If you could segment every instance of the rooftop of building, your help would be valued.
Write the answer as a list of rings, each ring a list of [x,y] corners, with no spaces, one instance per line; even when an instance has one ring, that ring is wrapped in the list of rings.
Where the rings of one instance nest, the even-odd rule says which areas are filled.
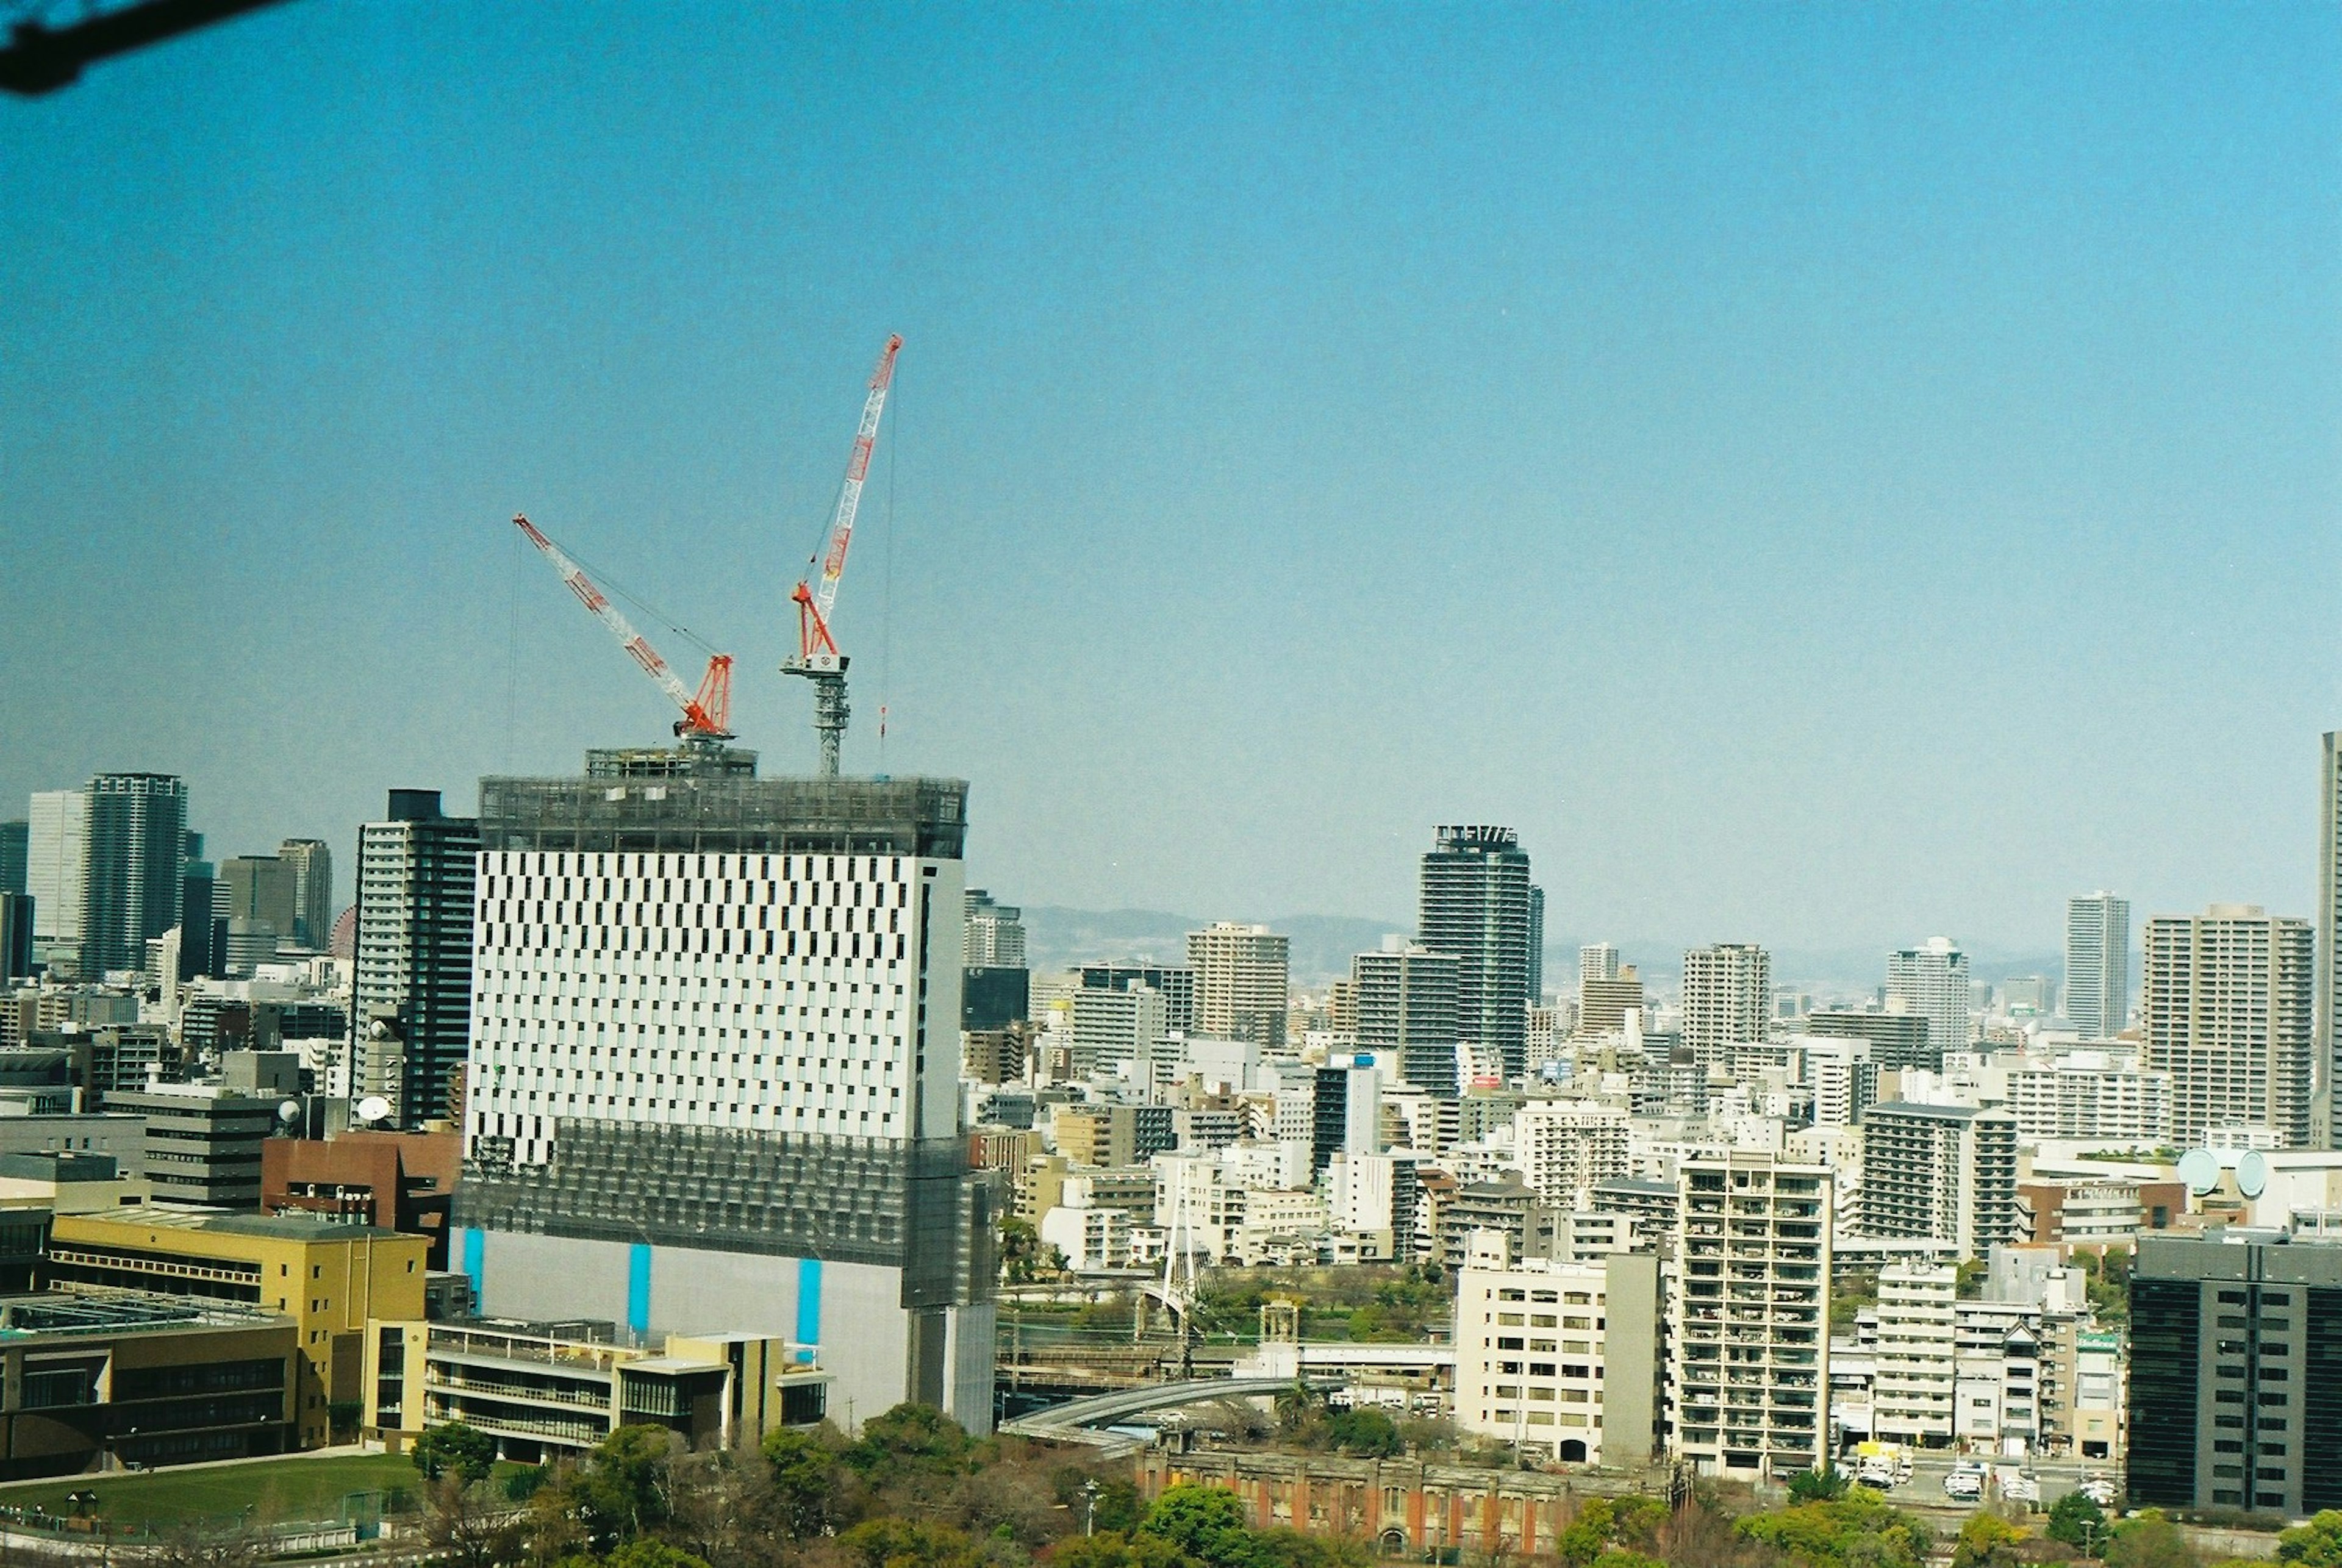
[[[1988,1108],[1976,1106],[1927,1104],[1898,1101],[1874,1104],[1865,1112],[1866,1117],[1877,1114],[1916,1116],[1946,1121],[1968,1121],[1982,1117],[2006,1117],[2013,1120],[2013,1114],[1997,1107]]]
[[[265,1327],[291,1322],[280,1313],[204,1298],[125,1291],[55,1290],[0,1297],[0,1344],[20,1343],[29,1340],[173,1331],[204,1327]]]
[[[142,1205],[98,1213],[66,1216],[75,1223],[101,1223],[130,1229],[162,1230],[305,1243],[392,1239],[405,1239],[403,1233],[376,1226],[348,1223],[324,1216],[302,1214],[261,1215],[225,1210],[170,1209]]]
[[[538,851],[746,854],[874,854],[958,859],[965,837],[967,782],[934,778],[760,778],[743,773],[647,777],[484,778],[480,784],[480,843],[485,851]]]

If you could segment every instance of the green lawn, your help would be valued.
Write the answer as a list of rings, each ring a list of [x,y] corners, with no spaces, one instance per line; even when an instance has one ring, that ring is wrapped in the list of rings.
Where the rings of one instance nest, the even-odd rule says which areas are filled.
[[[291,1457],[237,1465],[62,1479],[0,1486],[0,1505],[44,1509],[61,1515],[71,1512],[66,1494],[85,1489],[99,1495],[99,1515],[125,1525],[234,1517],[252,1504],[257,1523],[342,1518],[345,1500],[350,1493],[402,1490],[414,1498],[421,1490],[421,1475],[406,1455],[361,1454],[322,1458]]]

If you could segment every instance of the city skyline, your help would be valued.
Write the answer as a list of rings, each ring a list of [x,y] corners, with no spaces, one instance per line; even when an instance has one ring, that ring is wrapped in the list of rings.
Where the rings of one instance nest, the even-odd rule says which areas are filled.
[[[2121,886],[2143,916],[2236,899],[2307,914],[2315,889],[2315,741],[2342,704],[2321,660],[2235,700],[2221,674],[2266,646],[2319,646],[2337,586],[2335,415],[2337,19],[2327,13],[2075,10],[1968,27],[1956,12],[1634,15],[1223,18],[1173,37],[1145,17],[727,18],[646,39],[631,80],[602,60],[586,15],[464,16],[461,51],[422,53],[383,6],[269,13],[113,67],[0,125],[0,253],[24,311],[0,338],[0,411],[29,437],[0,480],[25,585],[0,645],[11,671],[71,670],[112,694],[106,724],[50,724],[44,682],[8,683],[0,799],[131,767],[184,775],[216,858],[310,834],[346,847],[386,787],[438,788],[463,813],[481,775],[566,773],[586,747],[659,739],[669,715],[505,525],[517,507],[740,656],[737,724],[774,774],[810,765],[806,694],[778,677],[790,583],[817,535],[871,355],[892,329],[907,339],[840,616],[857,664],[848,770],[969,777],[981,822],[970,873],[1027,904],[1404,917],[1413,846],[1439,821],[1506,821],[1544,849],[1553,934],[1889,948],[1930,934],[2047,953],[2076,891]],[[527,85],[530,125],[480,113],[486,82]],[[252,603],[231,645],[188,643],[222,604]],[[1430,656],[1401,655],[1389,628],[1438,626]],[[2193,744],[2147,752],[2140,738],[2184,721]]]

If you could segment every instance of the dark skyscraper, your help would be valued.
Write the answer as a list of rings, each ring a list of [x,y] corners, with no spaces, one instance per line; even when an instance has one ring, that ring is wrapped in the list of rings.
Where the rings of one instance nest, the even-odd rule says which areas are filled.
[[[1456,957],[1456,1014],[1458,1038],[1475,1047],[1482,1060],[1499,1062],[1507,1078],[1525,1072],[1526,1007],[1531,999],[1532,930],[1537,920],[1528,858],[1513,829],[1494,826],[1442,826],[1421,864],[1419,941],[1424,947]]]
[[[392,790],[385,821],[361,825],[358,854],[351,1061],[353,1094],[390,1099],[400,1125],[449,1114],[448,1092],[469,1051],[475,863],[480,840],[476,820],[444,816],[437,791]]]
[[[20,820],[0,822],[0,893],[27,893],[27,876],[29,858],[29,821]]]
[[[189,831],[185,836],[181,877],[180,916],[181,941],[179,978],[183,981],[225,974],[225,921],[215,917],[215,867],[205,856],[204,834]]]
[[[34,904],[30,896],[23,893],[0,890],[0,982],[28,976],[32,974]]]
[[[169,775],[139,773],[99,774],[88,784],[88,866],[82,968],[92,978],[110,971],[137,969],[146,962],[145,943],[179,924],[187,796],[184,780]]]

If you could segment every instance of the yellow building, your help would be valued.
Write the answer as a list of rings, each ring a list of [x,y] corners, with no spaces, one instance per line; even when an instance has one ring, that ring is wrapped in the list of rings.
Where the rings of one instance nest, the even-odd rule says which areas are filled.
[[[652,1424],[677,1433],[693,1449],[754,1447],[774,1429],[815,1425],[825,1417],[829,1379],[809,1348],[756,1334],[668,1335],[663,1345],[620,1343],[614,1324],[576,1322],[556,1324],[474,1319],[457,1323],[375,1323],[366,1338],[367,1433],[396,1453],[430,1427],[458,1421],[495,1439],[499,1457],[532,1463],[590,1450],[623,1424]]]
[[[296,1381],[297,1442],[305,1449],[328,1441],[334,1406],[362,1407],[367,1320],[422,1318],[428,1238],[305,1216],[261,1216],[139,1208],[99,1214],[57,1214],[53,1222],[46,1275],[52,1283],[133,1289],[240,1303],[283,1313],[296,1324],[301,1362]]]

